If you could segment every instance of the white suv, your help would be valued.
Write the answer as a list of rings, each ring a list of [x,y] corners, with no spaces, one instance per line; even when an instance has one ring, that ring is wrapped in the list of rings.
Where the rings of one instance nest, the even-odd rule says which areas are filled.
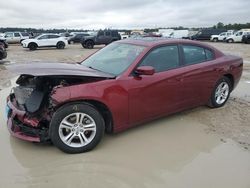
[[[216,42],[221,41],[225,41],[227,37],[231,36],[232,34],[233,36],[233,32],[229,31],[231,32],[223,32],[218,35],[212,35],[210,39],[211,41]]]
[[[240,30],[233,35],[230,36],[226,38],[226,42],[230,43],[237,42],[242,42],[242,38],[244,34],[245,35],[250,34],[250,29],[242,29]]]
[[[23,40],[28,39],[29,39],[29,34],[25,32],[6,32],[4,37],[8,43],[21,43]]]
[[[56,47],[58,49],[64,49],[68,42],[65,38],[66,37],[61,37],[60,35],[54,34],[42,34],[33,39],[29,39],[22,41],[22,46],[25,48],[29,48],[31,50],[36,50],[37,48],[44,47]]]

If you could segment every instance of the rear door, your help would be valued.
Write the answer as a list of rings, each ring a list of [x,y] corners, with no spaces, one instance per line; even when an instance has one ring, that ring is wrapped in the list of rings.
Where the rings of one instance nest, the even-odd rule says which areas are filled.
[[[204,102],[207,102],[215,83],[219,77],[220,73],[215,67],[216,61],[215,63],[214,52],[210,49],[204,48],[200,46],[183,44],[181,47],[184,61],[183,73],[181,77],[182,87],[182,95],[181,100],[185,106],[189,107],[196,106],[200,104],[204,104]]]
[[[55,35],[51,34],[50,36],[49,34],[48,40],[49,46],[56,46],[58,42],[58,39],[61,37],[59,35]]]
[[[21,39],[21,36],[19,32],[15,32],[14,35],[13,42],[15,43],[19,43]]]

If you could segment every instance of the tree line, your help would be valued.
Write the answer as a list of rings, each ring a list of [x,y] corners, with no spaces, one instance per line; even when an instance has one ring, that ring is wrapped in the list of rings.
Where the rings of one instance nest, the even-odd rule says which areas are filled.
[[[208,28],[214,28],[232,30],[238,30],[246,28],[249,28],[250,30],[250,23],[246,23],[242,24],[242,23],[225,24],[221,22],[220,22],[215,25],[211,27],[202,27],[190,28],[181,26],[177,27],[170,27],[152,28],[145,28],[144,31],[148,33],[152,32],[156,32],[160,29],[171,29],[180,30],[187,29],[196,30]],[[33,28],[28,28],[10,27],[1,27],[0,29],[0,33],[8,32],[12,32],[16,31],[32,33],[61,33],[80,32],[86,32],[90,30],[80,29],[45,29],[39,28],[41,29]],[[122,29],[118,29],[118,31],[123,32],[130,33],[131,31],[132,30]]]

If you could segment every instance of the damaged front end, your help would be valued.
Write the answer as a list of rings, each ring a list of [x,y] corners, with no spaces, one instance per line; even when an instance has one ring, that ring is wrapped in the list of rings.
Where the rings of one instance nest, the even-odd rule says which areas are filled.
[[[83,77],[75,76],[40,76],[22,75],[16,80],[17,86],[13,88],[11,93],[7,99],[7,112],[8,120],[7,122],[9,131],[12,135],[21,139],[33,142],[46,142],[50,140],[49,133],[50,122],[53,114],[56,110],[51,97],[55,91],[59,88],[68,86],[78,84],[100,80],[100,78]]]

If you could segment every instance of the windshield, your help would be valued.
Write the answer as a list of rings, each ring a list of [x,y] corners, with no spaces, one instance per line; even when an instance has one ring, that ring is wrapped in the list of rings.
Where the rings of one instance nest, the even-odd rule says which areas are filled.
[[[98,70],[107,73],[115,75],[119,75],[127,69],[140,54],[145,48],[144,46],[133,45],[131,44],[117,43],[113,43],[97,52],[82,62],[81,64],[90,68]]]

